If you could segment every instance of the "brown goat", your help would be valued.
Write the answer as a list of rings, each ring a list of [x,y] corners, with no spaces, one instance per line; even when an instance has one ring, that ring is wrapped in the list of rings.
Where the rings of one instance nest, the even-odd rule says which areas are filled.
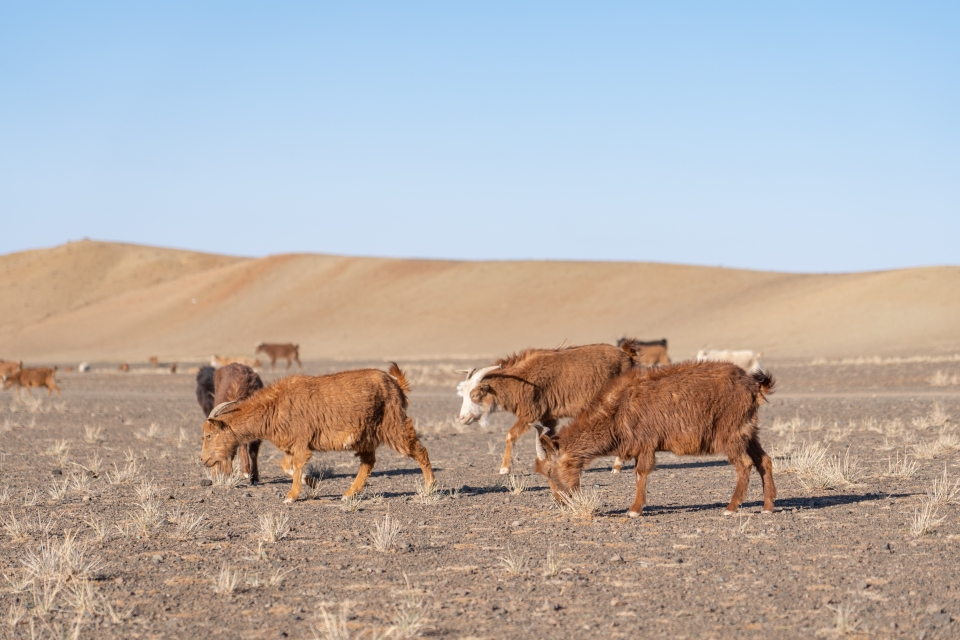
[[[297,362],[299,368],[302,369],[302,365],[299,359],[299,345],[291,343],[267,343],[259,342],[255,347],[255,353],[265,353],[270,359],[271,369],[275,369],[275,363],[278,358],[287,360],[287,369],[289,369],[293,360]]]
[[[757,439],[758,408],[765,395],[772,393],[775,383],[773,377],[761,371],[750,374],[730,363],[689,363],[631,371],[609,382],[573,423],[561,431],[556,442],[545,434],[538,437],[536,471],[546,476],[556,497],[579,490],[582,470],[596,457],[615,454],[625,459],[636,458],[636,498],[627,515],[638,517],[645,503],[646,478],[655,465],[655,451],[669,451],[677,455],[706,455],[723,453],[736,468],[737,481],[733,496],[724,513],[729,515],[736,511],[746,495],[751,467],[755,467],[761,476],[764,498],[763,513],[772,512],[776,493],[772,472],[772,463]]]
[[[263,388],[263,382],[257,373],[250,367],[237,363],[232,363],[216,370],[214,374],[214,407],[225,403],[244,400]],[[254,486],[259,482],[258,465],[258,453],[261,444],[261,440],[253,440],[239,446],[239,452],[242,471]],[[286,472],[289,467],[290,458],[285,456],[281,466]]]
[[[12,374],[4,376],[3,381],[3,388],[7,389],[17,384],[17,392],[19,398],[21,386],[28,388],[28,395],[32,395],[31,387],[46,387],[48,391],[48,398],[51,397],[53,390],[57,392],[58,398],[62,396],[54,377],[57,367],[50,368],[42,367],[36,368],[20,368]]]
[[[463,399],[459,419],[465,425],[479,420],[483,426],[489,414],[498,410],[513,412],[518,419],[507,434],[505,449],[500,474],[510,473],[513,443],[526,432],[533,423],[540,423],[552,432],[562,418],[574,418],[609,380],[637,366],[632,351],[605,343],[554,349],[530,349],[500,360],[493,365],[468,374],[467,379],[458,385],[458,393]],[[614,464],[614,471],[619,472],[621,464],[619,458]]]
[[[203,366],[198,371],[196,377],[196,394],[199,405],[205,416],[208,416],[215,406],[214,400],[215,396],[215,375],[216,369],[211,366]]]
[[[646,366],[659,366],[671,364],[668,354],[667,340],[665,338],[657,341],[642,341],[631,339],[625,337],[617,340],[617,346],[626,349],[635,353],[635,360],[640,364]]]
[[[255,440],[268,440],[291,457],[294,484],[284,500],[288,503],[295,501],[301,492],[304,467],[314,451],[354,450],[361,461],[359,473],[343,497],[352,496],[362,489],[375,463],[375,451],[382,443],[414,459],[420,465],[427,487],[435,482],[427,451],[418,440],[412,420],[406,415],[408,382],[397,365],[392,362],[389,374],[375,369],[362,369],[321,376],[294,375],[280,380],[240,402],[229,402],[216,406],[202,427],[204,435],[201,459],[208,468],[216,466],[224,473],[231,473],[232,458],[241,444]]]
[[[16,362],[0,360],[0,379],[3,379],[19,371],[22,367],[22,362]]]

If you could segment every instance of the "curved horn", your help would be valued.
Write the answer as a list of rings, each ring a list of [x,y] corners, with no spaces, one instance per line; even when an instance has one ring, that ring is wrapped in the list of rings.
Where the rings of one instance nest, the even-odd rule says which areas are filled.
[[[493,366],[485,367],[476,371],[471,377],[472,381],[476,383],[481,381],[487,373],[501,368],[501,365],[491,365]]]
[[[240,401],[228,401],[220,404],[213,408],[213,409],[208,416],[208,420],[214,418],[221,414],[226,408],[236,404]]]
[[[540,440],[540,438],[543,434],[546,428],[539,421],[531,425],[536,429],[537,435],[535,441],[536,455],[539,460],[544,461],[547,459],[546,453]]]

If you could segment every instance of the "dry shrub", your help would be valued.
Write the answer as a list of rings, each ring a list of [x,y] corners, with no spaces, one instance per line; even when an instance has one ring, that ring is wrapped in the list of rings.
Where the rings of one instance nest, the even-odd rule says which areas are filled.
[[[498,558],[501,564],[507,572],[511,575],[517,576],[522,574],[527,570],[528,558],[521,552],[515,551],[512,547],[508,546],[506,554]]]
[[[260,531],[259,536],[259,540],[266,543],[274,543],[286,537],[290,531],[288,516],[283,512],[278,514],[263,514],[259,516]]]
[[[596,490],[582,489],[572,491],[570,494],[562,493],[558,493],[559,499],[558,506],[561,512],[571,515],[588,519],[592,519],[602,505],[602,496]]]
[[[929,380],[930,385],[936,387],[943,387],[960,385],[960,375],[956,374],[951,374],[938,370]]]
[[[393,546],[400,531],[400,524],[394,520],[392,520],[390,515],[386,514],[382,522],[377,522],[372,532],[372,542],[374,547],[377,551],[384,552],[388,550]]]
[[[897,451],[895,459],[891,460],[888,456],[888,470],[885,475],[898,478],[909,478],[914,476],[919,469],[919,465],[914,461],[910,461],[905,451],[902,458]]]

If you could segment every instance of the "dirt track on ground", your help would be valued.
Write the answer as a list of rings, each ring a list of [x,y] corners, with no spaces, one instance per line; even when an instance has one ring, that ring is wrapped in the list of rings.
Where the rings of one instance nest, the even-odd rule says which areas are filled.
[[[497,471],[510,416],[498,416],[488,430],[457,428],[452,370],[469,362],[408,366],[416,384],[410,408],[445,491],[423,501],[416,490],[420,472],[412,462],[382,448],[365,495],[353,512],[338,498],[356,473],[357,461],[346,453],[317,454],[331,472],[314,493],[287,507],[281,503],[290,481],[280,473],[278,452],[267,446],[261,486],[203,486],[207,473],[197,462],[201,413],[194,399],[192,375],[61,374],[63,400],[18,403],[9,391],[0,402],[0,515],[4,527],[0,535],[0,638],[59,637],[79,628],[79,637],[327,638],[322,611],[338,618],[347,603],[346,626],[357,635],[406,627],[429,637],[461,638],[598,637],[826,637],[842,632],[867,637],[956,638],[960,613],[960,506],[950,501],[937,507],[931,531],[915,536],[910,527],[934,480],[945,471],[951,483],[959,477],[960,387],[931,388],[927,380],[946,365],[814,366],[769,362],[781,389],[761,411],[761,438],[768,451],[777,455],[778,510],[772,516],[760,516],[760,486],[755,473],[742,515],[727,519],[720,514],[735,484],[727,461],[658,455],[659,466],[649,482],[648,511],[637,521],[624,516],[633,492],[632,471],[613,476],[605,459],[587,471],[585,486],[602,501],[592,520],[559,512],[542,477],[531,475],[533,446],[528,436],[518,443],[515,480],[527,485],[513,494]],[[70,532],[77,533],[76,546],[101,563],[61,583],[26,569],[45,542],[56,549]],[[829,456],[848,454],[846,474],[823,482],[801,475],[792,457],[813,442],[825,446]],[[258,543],[261,515],[289,517],[290,533],[275,543]],[[388,514],[400,531],[386,552],[374,549],[374,531]],[[378,363],[313,362],[306,370],[317,373]],[[891,462],[905,457],[917,465],[913,475],[889,476]],[[238,580],[232,593],[214,593],[223,570]],[[203,516],[198,529],[178,535],[176,522]],[[133,464],[136,470],[127,480],[113,475]]]

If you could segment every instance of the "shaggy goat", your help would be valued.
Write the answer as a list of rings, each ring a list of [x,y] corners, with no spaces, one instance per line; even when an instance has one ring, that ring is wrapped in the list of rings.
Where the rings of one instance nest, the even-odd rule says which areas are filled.
[[[257,373],[248,366],[237,363],[232,363],[216,370],[214,374],[214,394],[213,405],[217,406],[224,403],[240,401],[244,400],[263,388],[263,382]],[[242,471],[254,486],[259,481],[258,466],[258,452],[261,444],[261,440],[254,440],[240,445],[239,450]],[[284,471],[288,471],[290,461],[289,456],[285,456],[281,464]]]
[[[272,371],[275,367],[275,363],[278,358],[287,360],[287,369],[289,369],[293,360],[297,362],[299,368],[302,369],[302,365],[299,359],[299,345],[288,343],[280,343],[274,344],[259,342],[255,347],[255,353],[265,353],[270,359]]]
[[[255,440],[268,440],[292,458],[293,484],[284,501],[290,503],[297,499],[301,491],[304,467],[314,451],[354,450],[361,461],[359,473],[343,497],[350,497],[362,489],[375,463],[375,451],[382,443],[413,459],[420,465],[426,485],[432,486],[434,478],[427,451],[418,440],[412,420],[406,415],[408,382],[397,365],[392,362],[389,374],[375,369],[363,369],[321,376],[294,375],[276,382],[243,401],[222,403],[213,409],[203,427],[202,462],[209,467],[218,466],[221,472],[230,474],[232,459],[241,444]]]
[[[606,343],[553,349],[530,349],[497,361],[494,365],[470,372],[456,389],[463,400],[459,418],[464,425],[478,421],[484,426],[490,413],[500,410],[515,413],[517,420],[506,436],[506,443],[500,474],[510,473],[513,443],[526,432],[533,423],[541,423],[552,433],[561,419],[575,417],[589,402],[608,380],[636,366],[635,354],[628,345],[620,349]],[[614,462],[614,471],[619,472],[621,464],[619,459]]]
[[[761,476],[764,498],[763,513],[772,512],[776,493],[772,472],[772,463],[757,439],[758,408],[765,395],[773,392],[774,378],[761,370],[750,374],[732,363],[689,363],[630,371],[609,382],[575,420],[559,434],[556,442],[545,434],[546,428],[538,425],[537,456],[535,470],[548,478],[555,497],[579,490],[582,470],[596,457],[611,455],[636,459],[636,497],[628,512],[629,517],[639,516],[645,503],[646,478],[655,465],[655,451],[669,451],[677,455],[725,454],[738,473],[733,496],[724,513],[728,515],[734,513],[745,497],[752,465]]]
[[[701,362],[709,361],[720,362],[730,362],[737,365],[749,372],[762,370],[762,366],[759,359],[762,355],[762,352],[755,352],[751,350],[729,350],[701,349],[697,354],[696,361]]]
[[[617,346],[621,348],[626,347],[633,350],[636,354],[635,359],[640,365],[649,366],[667,365],[671,363],[668,354],[667,339],[663,339],[655,341],[643,341],[635,340],[624,337],[617,341]]]
[[[196,394],[198,403],[205,416],[209,415],[215,405],[214,401],[215,395],[215,375],[216,369],[211,366],[203,366],[199,370],[196,376]]]
[[[62,396],[54,377],[57,367],[50,368],[42,367],[37,368],[20,368],[12,374],[3,376],[3,388],[7,389],[17,384],[17,392],[19,398],[21,386],[28,388],[28,395],[32,395],[31,387],[46,387],[48,391],[48,398],[51,397],[53,390],[57,392],[58,398]]]

